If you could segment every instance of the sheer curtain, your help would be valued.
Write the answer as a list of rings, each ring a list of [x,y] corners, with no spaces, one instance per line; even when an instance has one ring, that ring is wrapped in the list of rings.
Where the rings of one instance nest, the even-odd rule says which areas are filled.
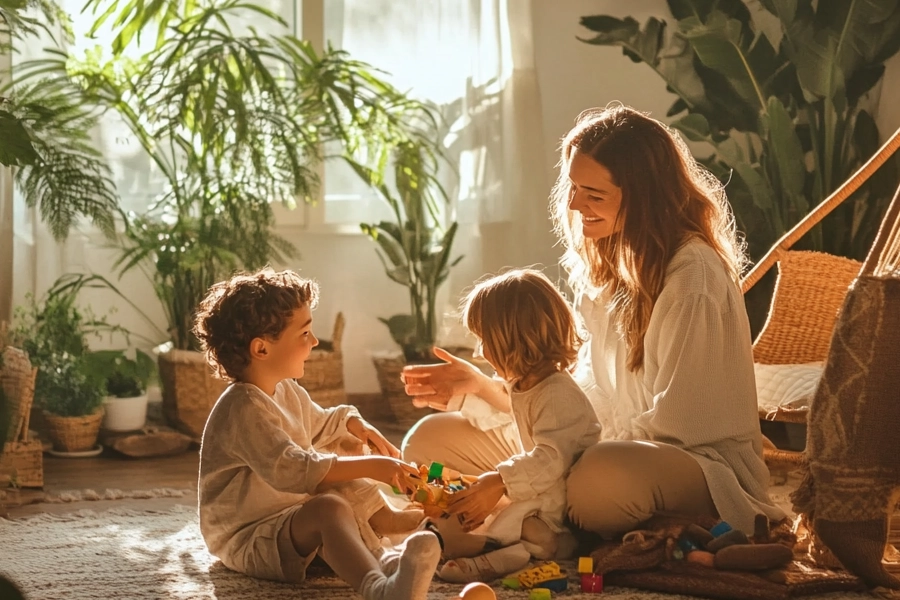
[[[454,168],[446,170],[445,185],[452,199],[451,214],[461,223],[454,254],[465,254],[465,260],[452,271],[450,283],[446,288],[448,308],[455,305],[459,291],[486,272],[533,262],[536,255],[556,264],[546,206],[550,183],[542,124],[541,102],[535,70],[531,1],[491,0],[345,0],[325,3],[326,37],[331,43],[388,72],[396,86],[439,105],[450,129],[445,139],[447,155]],[[337,164],[326,166],[326,222],[359,221],[358,210],[380,209],[377,202],[364,203],[367,193]],[[535,254],[534,247],[547,249]]]

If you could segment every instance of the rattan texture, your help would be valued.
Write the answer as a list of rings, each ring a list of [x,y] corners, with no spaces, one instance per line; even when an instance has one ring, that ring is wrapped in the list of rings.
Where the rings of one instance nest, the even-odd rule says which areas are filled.
[[[79,452],[93,449],[96,444],[104,412],[102,408],[89,415],[76,417],[62,416],[44,411],[44,417],[47,423],[49,436],[56,450],[64,452]]]
[[[779,264],[779,271],[768,318],[753,347],[754,361],[763,364],[801,364],[826,360],[835,322],[848,288],[859,273],[862,266],[861,262],[820,252],[802,251],[790,251],[785,254]]]
[[[373,360],[382,393],[382,400],[386,402],[394,416],[396,423],[404,427],[410,427],[422,418],[434,411],[426,408],[418,408],[413,405],[412,398],[406,394],[403,382],[401,378],[401,372],[407,363],[402,356],[374,356]]]
[[[862,263],[846,258],[814,251],[789,251],[784,253],[778,264],[779,271],[767,320],[753,347],[754,361],[763,364],[800,364],[825,361],[838,314],[848,289],[861,270]],[[763,455],[770,468],[785,468],[799,465],[803,456],[802,452],[766,447]],[[795,409],[781,408],[774,412],[760,411],[760,417],[770,420],[791,423],[806,423],[808,408]]]
[[[163,410],[167,420],[173,426],[197,440],[201,438],[207,417],[216,401],[228,384],[214,375],[202,353],[182,350],[171,350],[157,356],[163,397]]]
[[[303,376],[298,381],[320,405],[326,406],[317,399],[315,392],[321,392],[318,397],[327,398],[336,398],[342,395],[346,397],[344,389],[343,357],[342,350],[342,337],[345,325],[343,313],[339,312],[336,316],[332,338],[332,349],[326,350],[314,348],[305,363]]]
[[[0,455],[0,477],[22,487],[43,487],[43,448],[39,439],[29,439],[29,420],[34,397],[34,386],[37,370],[33,368],[25,352],[10,345],[3,349],[2,367],[0,371],[0,380],[10,411],[10,428],[4,440],[3,451]]]

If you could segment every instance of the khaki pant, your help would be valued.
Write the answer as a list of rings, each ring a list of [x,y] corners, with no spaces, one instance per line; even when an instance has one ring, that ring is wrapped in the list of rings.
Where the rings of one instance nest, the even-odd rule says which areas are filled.
[[[668,511],[694,515],[717,515],[700,466],[690,454],[671,445],[645,441],[605,441],[588,448],[572,468],[567,480],[568,518],[579,528],[609,537],[628,532],[657,512]],[[407,434],[402,444],[404,461],[429,464],[436,461],[467,474],[477,474],[495,469],[496,465],[512,456],[516,451],[499,429],[482,431],[473,426],[458,411],[430,415],[419,421]]]

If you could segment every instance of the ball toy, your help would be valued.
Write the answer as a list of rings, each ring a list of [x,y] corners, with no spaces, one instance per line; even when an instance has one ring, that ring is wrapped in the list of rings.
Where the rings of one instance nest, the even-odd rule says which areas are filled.
[[[466,585],[456,598],[463,600],[496,600],[496,595],[492,588],[484,583],[477,582]]]

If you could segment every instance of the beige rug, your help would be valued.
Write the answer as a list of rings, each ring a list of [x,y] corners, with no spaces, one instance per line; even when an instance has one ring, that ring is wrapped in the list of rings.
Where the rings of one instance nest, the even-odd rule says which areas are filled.
[[[179,505],[162,511],[138,511],[117,509],[100,512],[86,510],[60,515],[45,514],[16,520],[0,520],[0,569],[23,589],[28,600],[140,600],[153,598],[238,600],[359,599],[357,595],[339,580],[321,571],[301,586],[257,580],[230,571],[208,553],[200,536],[194,507]],[[665,595],[611,587],[601,596],[579,593],[571,581],[570,592],[555,594],[553,598],[625,600],[689,600],[687,596]],[[428,600],[455,598],[462,587],[435,580]],[[497,589],[497,598],[525,600],[527,593]],[[864,600],[872,597],[864,594],[830,594],[819,598]]]

